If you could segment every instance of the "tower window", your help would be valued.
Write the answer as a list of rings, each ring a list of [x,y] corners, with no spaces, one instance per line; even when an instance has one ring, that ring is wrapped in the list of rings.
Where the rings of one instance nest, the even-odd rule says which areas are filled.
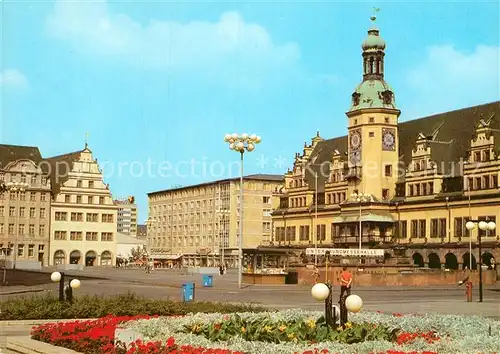
[[[374,123],[374,117],[370,117],[369,120],[370,123]]]
[[[385,168],[385,176],[388,177],[392,176],[392,165],[386,165]]]
[[[354,125],[357,125],[358,123],[357,119],[354,120]]]
[[[369,137],[374,137],[374,132],[369,132]]]
[[[389,123],[389,117],[385,117],[385,123]]]
[[[382,189],[382,199],[385,200],[389,199],[389,189]]]

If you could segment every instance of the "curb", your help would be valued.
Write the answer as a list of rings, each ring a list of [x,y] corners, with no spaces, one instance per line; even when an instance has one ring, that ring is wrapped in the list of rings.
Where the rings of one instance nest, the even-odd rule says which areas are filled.
[[[49,323],[67,322],[82,321],[88,321],[97,320],[93,318],[88,318],[90,319],[57,319],[35,320],[14,320],[0,321],[0,327],[15,326],[32,326],[41,325]]]
[[[0,296],[10,295],[26,293],[38,292],[42,292],[47,290],[45,289],[41,288],[43,289],[32,289],[20,290],[16,290],[8,292],[0,292]]]
[[[17,353],[24,354],[77,354],[78,352],[65,348],[61,347],[57,347],[49,344],[31,339],[29,336],[17,336],[13,337],[6,337],[6,349],[11,350]]]

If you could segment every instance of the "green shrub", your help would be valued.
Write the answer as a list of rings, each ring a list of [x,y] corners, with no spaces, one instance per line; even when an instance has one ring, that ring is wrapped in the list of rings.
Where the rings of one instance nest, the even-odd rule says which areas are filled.
[[[160,300],[143,298],[132,293],[128,294],[102,297],[98,296],[79,296],[74,298],[73,304],[58,301],[58,298],[51,295],[29,297],[9,300],[0,302],[0,320],[24,320],[47,319],[68,319],[99,318],[110,314],[118,316],[151,315],[169,316],[174,315],[184,315],[190,313],[210,313],[261,312],[266,311],[266,308],[242,304],[235,304],[211,302],[190,302],[186,303],[170,300]]]

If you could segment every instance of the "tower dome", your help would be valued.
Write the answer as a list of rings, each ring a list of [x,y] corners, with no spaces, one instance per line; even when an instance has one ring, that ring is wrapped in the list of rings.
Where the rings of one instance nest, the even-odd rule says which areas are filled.
[[[369,108],[377,108],[396,109],[394,93],[390,86],[384,79],[384,62],[386,43],[380,35],[380,30],[375,26],[376,15],[370,17],[373,24],[371,28],[367,31],[368,35],[361,45],[363,51],[362,55],[363,59],[363,81],[357,86],[352,95],[352,100],[349,112],[355,111],[360,109]]]

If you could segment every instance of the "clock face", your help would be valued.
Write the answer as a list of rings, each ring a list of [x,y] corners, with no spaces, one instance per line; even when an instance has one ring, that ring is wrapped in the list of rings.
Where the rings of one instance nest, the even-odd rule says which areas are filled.
[[[389,130],[384,130],[383,133],[382,141],[383,147],[384,150],[388,150],[390,151],[394,150],[395,146],[395,135],[393,131]]]
[[[353,149],[357,149],[360,147],[361,143],[361,137],[359,132],[355,131],[351,133],[350,140],[351,146]]]

